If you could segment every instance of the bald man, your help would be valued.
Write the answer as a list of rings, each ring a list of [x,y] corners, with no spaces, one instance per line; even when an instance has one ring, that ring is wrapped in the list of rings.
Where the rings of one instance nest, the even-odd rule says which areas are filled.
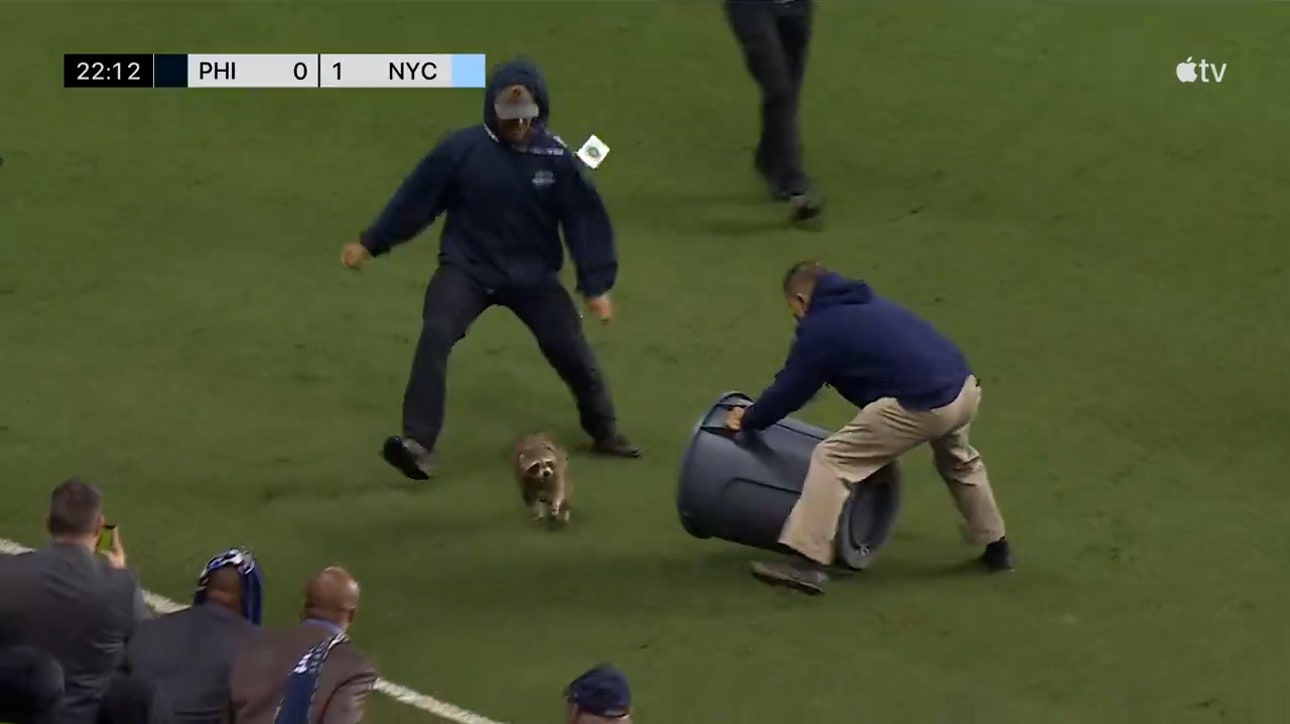
[[[358,648],[349,641],[348,632],[358,608],[360,589],[354,578],[343,568],[329,567],[313,577],[307,585],[302,620],[297,626],[284,630],[263,630],[250,640],[236,658],[232,671],[230,704],[233,724],[355,724],[363,720],[364,707],[377,678],[375,667]]]
[[[212,560],[215,569],[204,570],[198,586],[200,604],[141,624],[127,646],[127,664],[133,674],[153,685],[172,713],[177,724],[220,724],[227,709],[230,673],[236,651],[254,634],[256,628],[247,613],[250,592],[244,584],[243,561],[232,562],[226,555]]]

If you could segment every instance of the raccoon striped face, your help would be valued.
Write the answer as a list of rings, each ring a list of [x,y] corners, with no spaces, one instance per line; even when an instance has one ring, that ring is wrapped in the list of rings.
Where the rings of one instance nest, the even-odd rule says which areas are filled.
[[[534,479],[549,479],[554,475],[555,469],[555,461],[551,459],[541,459],[528,464],[525,470],[527,477]]]

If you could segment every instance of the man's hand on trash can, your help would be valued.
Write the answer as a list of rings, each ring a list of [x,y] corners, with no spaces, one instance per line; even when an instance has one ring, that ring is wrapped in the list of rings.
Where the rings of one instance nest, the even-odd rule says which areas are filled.
[[[741,428],[742,418],[746,408],[741,406],[732,408],[729,412],[726,422],[726,427],[731,430],[738,432]]]

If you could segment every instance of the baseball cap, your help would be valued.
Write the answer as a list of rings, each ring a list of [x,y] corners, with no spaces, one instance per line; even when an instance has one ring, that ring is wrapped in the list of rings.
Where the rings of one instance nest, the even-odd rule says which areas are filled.
[[[494,102],[494,109],[499,120],[536,119],[540,114],[540,109],[534,99],[532,92],[523,85],[515,84],[502,89],[497,95]]]
[[[630,689],[626,677],[610,664],[600,664],[584,673],[568,685],[565,691],[565,700],[587,713],[597,717],[615,718],[628,716],[630,708]]]

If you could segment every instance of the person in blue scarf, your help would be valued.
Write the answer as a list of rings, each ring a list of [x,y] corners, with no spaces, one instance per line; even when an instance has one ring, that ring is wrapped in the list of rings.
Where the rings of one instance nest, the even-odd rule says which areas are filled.
[[[246,551],[231,548],[210,559],[202,569],[193,598],[193,606],[140,624],[127,646],[126,667],[132,675],[149,683],[168,706],[176,724],[220,724],[226,711],[229,694],[229,676],[236,653],[256,632],[261,621],[263,583],[258,562]]]
[[[332,707],[326,690],[320,700],[319,691],[323,667],[335,648],[349,643],[348,628],[357,609],[359,586],[348,572],[338,567],[329,567],[313,578],[306,589],[305,625],[324,631],[325,635],[310,647],[297,662],[288,679],[273,724],[311,724],[311,712],[318,703],[320,708],[338,712],[329,721],[350,721],[341,711],[348,705],[349,711],[361,721],[368,673],[374,681],[374,671],[355,670],[360,697],[356,700],[347,693],[337,699],[339,706]],[[353,662],[355,650],[350,645],[345,652]],[[351,668],[341,661],[341,666],[332,673]]]
[[[376,668],[349,638],[348,632],[355,618],[359,603],[360,587],[351,574],[341,567],[331,566],[316,574],[307,585],[301,620],[296,626],[285,628],[266,628],[239,651],[230,674],[230,719],[243,724],[355,724],[363,720],[366,703],[378,681]]]
[[[205,603],[210,595],[212,576],[221,569],[230,568],[236,573],[240,584],[234,604],[241,610],[242,616],[254,625],[260,625],[262,617],[262,581],[259,566],[251,553],[236,549],[231,549],[212,558],[203,569],[194,595],[193,606],[199,606]]]

